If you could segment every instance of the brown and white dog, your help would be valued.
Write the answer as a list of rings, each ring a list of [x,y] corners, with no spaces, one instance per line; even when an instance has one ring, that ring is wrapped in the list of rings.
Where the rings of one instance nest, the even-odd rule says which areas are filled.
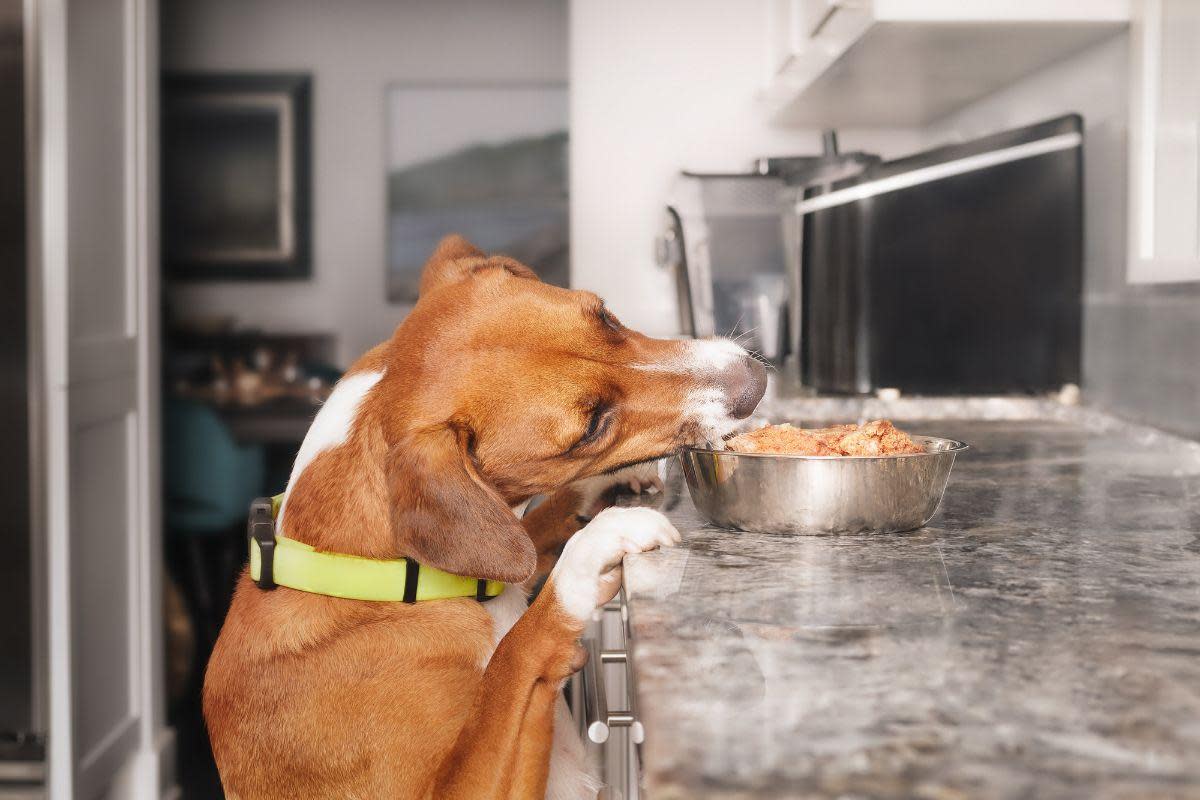
[[[318,415],[299,452],[278,522],[280,533],[323,550],[381,559],[409,557],[452,573],[512,584],[486,604],[467,597],[410,604],[346,600],[285,589],[261,591],[244,574],[209,665],[203,707],[226,795],[237,800],[384,798],[490,799],[595,797],[596,788],[562,701],[562,682],[583,664],[577,638],[593,610],[617,593],[622,555],[676,542],[679,536],[661,514],[647,508],[604,510],[580,530],[576,512],[595,499],[578,482],[670,453],[687,444],[721,436],[754,410],[766,387],[763,368],[732,342],[656,340],[626,329],[593,294],[545,285],[526,267],[505,257],[487,257],[458,236],[442,241],[422,275],[420,300],[392,338],[364,355],[344,377]],[[553,568],[532,606],[520,585]],[[551,497],[521,521],[512,509],[538,493]]]

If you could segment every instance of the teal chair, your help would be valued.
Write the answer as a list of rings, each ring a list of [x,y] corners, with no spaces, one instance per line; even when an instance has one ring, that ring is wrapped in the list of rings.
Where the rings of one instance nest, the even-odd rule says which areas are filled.
[[[165,402],[163,428],[165,445],[164,460],[165,526],[173,547],[181,551],[189,576],[183,581],[188,587],[198,635],[210,646],[214,641],[219,626],[218,609],[213,597],[218,591],[226,595],[244,543],[242,532],[250,501],[264,493],[265,458],[262,446],[240,445],[214,410],[205,404],[171,397]],[[209,553],[214,550],[221,565],[220,587],[213,587],[208,567]]]

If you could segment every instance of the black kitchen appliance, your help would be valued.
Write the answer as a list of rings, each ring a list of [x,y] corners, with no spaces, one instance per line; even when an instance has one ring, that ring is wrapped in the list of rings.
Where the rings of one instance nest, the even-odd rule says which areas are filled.
[[[788,229],[792,361],[805,385],[824,392],[867,393],[886,388],[925,394],[1041,392],[1080,381],[1082,238],[1082,120],[1069,115],[1030,126],[872,166],[845,180],[796,186]]]
[[[0,797],[44,797],[46,708],[43,657],[44,609],[34,602],[42,574],[35,571],[41,549],[32,501],[32,476],[37,459],[30,437],[32,412],[39,405],[31,399],[34,339],[29,294],[27,229],[29,202],[26,193],[26,69],[25,18],[29,11],[19,0],[0,0],[0,276],[5,290],[0,293],[0,457],[0,539],[4,555],[0,562]]]

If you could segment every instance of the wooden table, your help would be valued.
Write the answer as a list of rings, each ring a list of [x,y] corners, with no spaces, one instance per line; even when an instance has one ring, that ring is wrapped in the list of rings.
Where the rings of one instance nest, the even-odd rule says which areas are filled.
[[[314,393],[301,386],[269,386],[251,397],[241,396],[229,391],[218,392],[213,386],[196,386],[180,385],[173,390],[176,396],[204,404],[213,409],[230,430],[235,440],[242,444],[288,445],[299,446],[329,391],[327,386]]]
[[[321,405],[305,399],[291,398],[280,398],[253,405],[243,405],[236,403],[213,404],[214,408],[227,425],[236,440],[245,444],[293,445],[299,447]]]

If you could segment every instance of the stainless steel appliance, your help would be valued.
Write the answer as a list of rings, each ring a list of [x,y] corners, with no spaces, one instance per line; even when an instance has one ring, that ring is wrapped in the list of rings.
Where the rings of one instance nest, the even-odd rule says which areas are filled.
[[[791,306],[791,347],[802,384],[824,392],[867,393],[890,387],[913,393],[1000,393],[1049,391],[1080,380],[1082,242],[1082,121],[1076,114],[869,167],[856,176],[825,183],[798,183],[787,228]]]
[[[780,196],[785,186],[781,176],[770,174],[702,174],[685,172],[678,178],[666,216],[666,231],[659,244],[658,263],[673,270],[676,280],[680,330],[688,336],[707,337],[719,334],[748,339],[747,347],[773,359],[782,355],[785,340],[783,310],[787,295],[784,254],[779,229]]]
[[[772,361],[780,362],[786,353],[788,292],[784,243],[780,233],[780,219],[789,186],[853,175],[880,159],[865,153],[838,153],[836,135],[831,131],[824,134],[824,151],[821,155],[757,159],[751,171],[743,173],[718,173],[682,172],[672,189],[665,217],[664,233],[657,239],[657,263],[673,272],[676,282],[680,332],[698,337],[724,335],[738,338],[747,348]]]

